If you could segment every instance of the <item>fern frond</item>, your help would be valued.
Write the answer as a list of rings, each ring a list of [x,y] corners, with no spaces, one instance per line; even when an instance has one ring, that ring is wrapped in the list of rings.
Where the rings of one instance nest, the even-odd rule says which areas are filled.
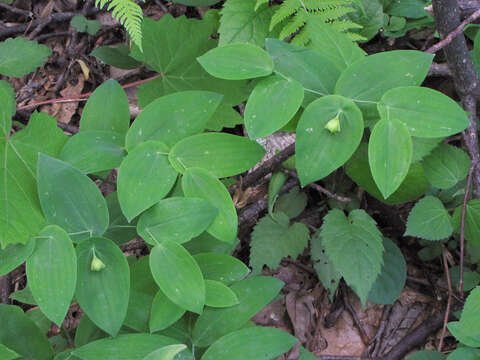
[[[140,6],[132,0],[95,0],[95,5],[100,8],[101,8],[108,4],[107,11],[112,10],[112,16],[120,22],[125,28],[134,43],[142,50],[142,33],[141,26],[143,18],[143,13]]]
[[[302,8],[302,3],[298,0],[285,0],[278,8],[272,17],[270,25],[270,31],[278,24],[284,20],[296,14],[298,10]]]
[[[291,18],[288,22],[283,28],[279,35],[279,39],[284,39],[296,33],[306,24],[307,18],[304,12],[300,12],[295,16]]]

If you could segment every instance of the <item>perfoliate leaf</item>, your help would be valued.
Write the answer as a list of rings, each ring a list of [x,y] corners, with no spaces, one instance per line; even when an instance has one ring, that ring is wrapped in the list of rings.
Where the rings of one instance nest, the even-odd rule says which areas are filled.
[[[437,198],[433,196],[426,196],[426,197],[417,202],[417,203],[410,212],[407,223],[407,228],[404,236],[413,236],[429,240],[439,240],[447,238],[452,234],[453,230],[451,218],[441,201]]]
[[[349,286],[353,288],[361,300],[364,305],[366,303],[368,295],[380,272],[383,264],[383,251],[382,236],[376,225],[375,221],[363,210],[355,210],[351,212],[347,218],[341,210],[333,209],[325,216],[320,235],[325,248],[326,254],[333,263],[335,268],[344,278]]]
[[[342,276],[339,272],[336,271],[333,264],[330,260],[326,254],[324,245],[319,231],[317,231],[311,240],[311,256],[313,263],[313,265],[318,277],[322,284],[329,292],[329,297],[332,302],[335,294]]]
[[[448,189],[455,185],[466,177],[469,171],[470,165],[470,159],[466,152],[454,146],[446,144],[441,144],[429,155],[424,158],[422,163],[425,174],[430,183],[436,187],[442,189]]]
[[[282,258],[289,256],[294,260],[308,246],[309,234],[308,228],[303,223],[295,223],[290,226],[288,217],[282,213],[275,213],[274,217],[267,215],[258,222],[253,231],[252,236],[250,258],[250,265],[252,268],[252,275],[258,274],[262,271],[263,265],[267,265],[272,270],[278,267]]]
[[[196,59],[209,74],[220,79],[233,80],[242,80],[266,76],[271,74],[273,70],[273,62],[271,58],[261,47],[246,43],[234,43],[215,48],[209,51]]]
[[[411,163],[413,147],[410,135],[406,126],[397,120],[381,120],[375,126],[370,137],[368,151],[368,155],[371,172],[374,180],[385,200],[396,191],[404,180],[408,173]]]
[[[31,72],[35,71],[37,67],[41,66],[47,57],[51,54],[51,49],[36,42],[20,37],[16,38],[10,38],[3,42],[0,42],[0,74],[17,77],[21,77]]]

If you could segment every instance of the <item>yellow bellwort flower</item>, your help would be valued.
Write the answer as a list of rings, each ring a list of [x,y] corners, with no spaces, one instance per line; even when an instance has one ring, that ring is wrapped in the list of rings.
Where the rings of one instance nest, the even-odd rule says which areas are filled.
[[[339,117],[340,115],[340,111],[333,119],[329,120],[325,126],[325,127],[330,133],[334,134],[340,131],[341,129],[340,125],[340,121]]]
[[[94,251],[93,256],[93,258],[91,262],[91,271],[96,271],[96,272],[100,271],[106,267],[106,266],[96,255]]]

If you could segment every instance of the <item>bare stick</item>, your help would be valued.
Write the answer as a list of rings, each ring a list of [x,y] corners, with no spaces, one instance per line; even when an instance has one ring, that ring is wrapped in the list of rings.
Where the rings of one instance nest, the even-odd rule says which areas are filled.
[[[449,317],[452,300],[452,286],[451,279],[449,271],[447,256],[447,252],[448,251],[444,250],[442,255],[444,266],[444,268],[445,274],[447,278],[448,290],[448,294],[447,307],[445,313],[442,330],[439,343],[437,349],[440,353],[442,351],[443,343],[446,333],[447,325]]]

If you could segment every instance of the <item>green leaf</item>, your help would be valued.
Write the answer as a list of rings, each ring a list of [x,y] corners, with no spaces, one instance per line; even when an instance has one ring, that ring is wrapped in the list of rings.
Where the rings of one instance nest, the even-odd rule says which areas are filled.
[[[122,244],[127,242],[131,240],[137,236],[136,225],[135,221],[130,225],[122,212],[120,206],[118,199],[117,192],[111,192],[106,198],[109,214],[109,225],[107,230],[102,236],[112,240],[118,244]]]
[[[157,141],[148,141],[139,146],[129,153],[120,166],[118,173],[117,188],[119,202],[123,213],[129,222],[135,217],[165,197],[170,191],[174,185],[177,177],[177,174],[170,164],[167,157],[169,149],[165,144]]]
[[[474,199],[467,202],[465,210],[465,238],[474,245],[480,245],[480,199]],[[458,206],[455,210],[452,221],[456,230],[460,233],[461,218],[462,210],[462,206]]]
[[[196,346],[205,347],[211,344],[224,335],[241,328],[259,311],[275,298],[283,286],[284,282],[272,277],[252,277],[236,283],[231,286],[231,290],[238,296],[239,304],[233,307],[220,309],[216,308],[206,308],[197,320],[193,329],[193,342]]]
[[[335,95],[329,95],[316,100],[309,105],[303,113],[297,127],[296,148],[296,161],[298,174],[300,181],[303,186],[323,178],[344,164],[354,153],[362,138],[364,126],[362,114],[358,108],[351,100]],[[333,120],[339,121],[340,130],[335,133],[326,128],[328,123]]]
[[[103,238],[91,238],[80,243],[77,248],[78,263],[77,278],[77,286],[75,296],[81,308],[96,325],[111,335],[115,337],[120,329],[126,316],[129,298],[130,286],[130,277],[128,264],[126,259],[121,250],[111,240]],[[92,263],[96,257],[106,266],[98,271],[92,270]]]
[[[4,304],[0,304],[0,319],[2,319],[2,325],[0,328],[0,343],[19,354],[26,360],[51,360],[54,355],[53,349],[46,337],[41,331],[23,312],[20,307]]]
[[[394,51],[382,52],[364,57],[348,67],[341,75],[335,87],[335,93],[351,99],[363,110],[376,113],[376,104],[382,97],[386,91],[401,86],[417,86],[421,84],[425,78],[434,55],[418,51],[406,50],[396,50]]]
[[[198,265],[193,258],[184,247],[172,241],[164,240],[153,248],[150,255],[150,267],[154,278],[156,282],[165,295],[175,304],[187,310],[197,313],[201,313],[205,302],[205,285],[202,273]]]
[[[283,330],[266,327],[259,327],[255,326],[239,330],[224,336],[219,339],[209,347],[200,360],[221,360],[227,358],[231,360],[256,359],[261,360],[267,360],[276,358],[290,349],[299,340]]]
[[[436,187],[442,189],[447,189],[452,187],[465,178],[468,174],[470,166],[470,158],[464,151],[454,146],[446,144],[441,144],[429,155],[425,157],[422,163],[425,174],[430,183]]]
[[[172,93],[188,90],[201,90],[217,92],[224,95],[224,102],[232,106],[240,103],[246,98],[247,94],[244,90],[246,82],[242,81],[228,81],[215,78],[207,73],[195,59],[210,49],[216,47],[218,42],[211,38],[212,33],[217,31],[217,24],[208,19],[208,11],[203,20],[193,19],[188,19],[184,16],[173,18],[171,14],[166,14],[157,22],[149,18],[145,18],[142,23],[143,47],[143,53],[134,47],[132,56],[138,60],[145,62],[162,75],[161,77],[139,86],[138,97],[140,106],[145,106],[156,98]]]
[[[446,356],[442,353],[437,351],[431,350],[423,350],[413,353],[410,357],[409,355],[408,360],[442,360],[446,359]]]
[[[265,46],[265,39],[269,33],[269,25],[270,19],[275,9],[267,5],[256,8],[256,0],[228,0],[223,6],[221,11],[220,26],[217,32],[220,34],[219,47],[231,43],[249,43],[263,47]]]
[[[441,240],[450,237],[453,231],[451,218],[441,201],[437,198],[433,196],[427,196],[415,204],[408,217],[407,228],[404,236],[413,236],[429,240]]]
[[[449,331],[459,342],[468,346],[475,347],[480,347],[480,334],[477,333],[473,334],[468,332],[463,329],[461,322],[456,321],[454,322],[449,322],[447,326]]]
[[[194,237],[198,236],[206,230],[218,214],[218,210],[207,201],[203,199],[197,198],[172,197],[160,201],[151,208],[141,215],[137,226],[137,230],[141,237],[149,244],[154,245],[166,240],[174,241],[181,244],[190,240]]]
[[[38,198],[37,189],[37,161],[39,152],[57,157],[67,138],[66,135],[56,125],[56,120],[43,113],[33,113],[26,128],[7,139],[11,129],[11,120],[10,116],[13,103],[13,99],[1,92],[0,97],[0,126],[1,130],[0,139],[0,158],[3,159],[0,166],[1,191],[0,202],[0,244],[4,247],[10,243],[25,243],[38,233],[46,224]]]
[[[274,208],[276,212],[282,212],[292,219],[298,216],[303,212],[307,205],[308,200],[307,196],[304,192],[300,192],[299,187],[293,187],[288,193],[281,195],[276,203]]]
[[[100,46],[98,47],[90,53],[90,56],[94,56],[105,63],[114,67],[127,70],[131,69],[135,69],[141,66],[142,64],[129,56],[130,48],[128,45],[122,45],[124,44],[116,46]]]
[[[273,208],[281,190],[286,181],[288,177],[287,175],[282,172],[278,171],[273,173],[271,178],[269,182],[268,195],[268,211],[270,215],[273,211]]]
[[[71,19],[70,24],[73,27],[79,32],[86,32],[91,35],[95,35],[101,28],[101,24],[100,21],[96,20],[88,20],[85,16],[81,15],[76,15]]]
[[[155,296],[152,303],[151,308],[150,314],[149,325],[150,332],[154,332],[163,330],[169,327],[181,318],[186,311],[184,308],[179,306],[173,303],[160,289]]]
[[[77,260],[74,248],[68,234],[60,227],[53,225],[49,225],[40,232],[35,242],[35,249],[26,262],[26,272],[29,286],[35,300],[44,314],[52,321],[60,327],[69,309],[75,290],[77,275]]]
[[[265,154],[264,148],[257,143],[244,137],[223,133],[205,133],[192,136],[179,141],[171,150],[169,154],[169,160],[172,165],[178,172],[183,173],[187,168],[196,167],[207,170],[217,177],[220,178],[237,175],[250,169],[262,159]]]
[[[63,148],[60,154],[60,159],[69,163],[83,172],[87,174],[109,170],[119,167],[125,155],[123,147],[124,141],[124,136],[118,133],[103,131],[82,131],[69,139]]]
[[[95,183],[77,169],[67,163],[40,153],[38,160],[38,192],[43,212],[48,222],[59,226],[68,232],[73,241],[77,242],[93,236],[101,236],[108,227],[109,219],[108,210],[105,199]]]
[[[164,336],[140,333],[138,334],[130,334],[120,335],[113,339],[103,339],[92,342],[74,350],[73,354],[83,360],[108,360],[112,359],[121,360],[143,360],[147,355],[156,350],[165,346],[177,344],[178,340]]]
[[[223,254],[229,254],[233,252],[236,247],[239,243],[239,239],[237,238],[231,243],[227,243],[219,240],[214,237],[208,233],[204,231],[200,236],[195,238],[188,242],[182,245],[193,255],[207,252],[211,252]]]
[[[199,168],[190,168],[186,170],[182,179],[182,187],[186,197],[196,197],[204,199],[208,201],[219,210],[218,215],[207,230],[213,236],[222,241],[230,243],[234,241],[237,233],[238,220],[235,207],[229,193],[222,183],[213,175],[206,170]]]
[[[370,137],[368,151],[368,155],[371,172],[374,180],[385,200],[396,191],[407,176],[411,163],[413,148],[411,138],[408,130],[406,126],[397,120],[381,120],[375,126]]]
[[[0,277],[7,274],[22,264],[31,254],[35,246],[35,241],[32,239],[24,245],[20,244],[12,245],[14,244],[9,245],[3,249],[0,248]]]
[[[320,231],[317,231],[311,240],[311,256],[313,263],[313,265],[318,277],[322,284],[329,292],[328,295],[332,302],[335,294],[342,276],[335,268],[333,264],[328,257],[325,252],[325,247],[323,243]]]
[[[480,282],[480,274],[467,268],[464,268],[463,275],[463,291],[469,291],[476,287]],[[458,288],[460,276],[460,266],[456,266],[450,268],[450,275],[454,288]]]
[[[196,59],[209,74],[215,77],[228,80],[242,80],[266,76],[271,74],[273,70],[273,62],[270,56],[260,47],[252,44],[244,43],[229,44],[212,49]]]
[[[447,96],[435,90],[423,87],[411,86],[405,86],[392,89],[385,93],[378,104],[378,110],[382,118],[390,120],[397,120],[405,124],[410,132],[414,136],[430,138],[444,137],[461,132],[469,126],[469,122],[467,114],[456,102]]]
[[[330,60],[325,56],[316,51],[293,45],[277,39],[267,39],[266,44],[266,48],[274,62],[275,72],[289,78],[295,79],[302,84],[305,90],[305,102],[308,104],[317,97],[332,94],[334,90],[335,84],[339,77],[341,72],[338,65]]]
[[[200,253],[193,256],[200,268],[205,279],[218,281],[224,283],[225,285],[229,285],[235,282],[243,279],[249,274],[250,270],[244,263],[232,256],[225,254],[215,253],[211,252],[209,253]]]
[[[173,360],[178,353],[186,349],[187,347],[186,345],[182,344],[177,344],[173,345],[170,345],[166,346],[154,351],[145,357],[144,360]]]
[[[213,280],[205,280],[206,293],[205,304],[206,305],[211,307],[220,308],[230,307],[238,304],[238,299],[235,293],[228,287],[221,282]]]
[[[262,80],[257,83],[250,96],[246,105],[244,117],[245,127],[250,138],[255,139],[265,137],[280,129],[289,122],[299,109],[303,101],[304,95],[304,89],[301,83],[295,80],[275,75]],[[270,101],[275,98],[276,105],[272,106]]]
[[[205,7],[213,5],[221,1],[219,0],[172,0],[173,3],[177,3],[189,6],[198,6]]]
[[[99,328],[89,319],[87,315],[84,314],[80,320],[75,332],[75,340],[74,338],[75,347],[80,347],[96,340],[107,337],[109,335]]]
[[[449,322],[447,325],[450,332],[462,343],[468,346],[475,347],[480,347],[480,331],[478,327],[478,324],[480,320],[480,287],[477,286],[468,296],[463,309],[460,321],[454,322]]]
[[[412,137],[413,152],[412,157],[412,164],[423,159],[429,155],[439,144],[444,138],[426,138]]]
[[[44,63],[45,59],[51,54],[51,49],[43,45],[39,45],[36,41],[31,41],[21,37],[10,38],[0,43],[0,74],[16,77],[21,77],[36,70],[40,66]]]
[[[425,10],[425,2],[422,0],[405,0],[401,2],[394,2],[396,1],[391,2],[385,10],[387,14],[401,17],[414,18],[421,18],[426,16],[429,14]]]
[[[289,256],[293,259],[296,259],[308,245],[309,235],[309,229],[302,223],[295,223],[290,226],[288,217],[282,213],[275,213],[273,217],[269,215],[262,218],[255,226],[252,235],[250,257],[250,265],[252,268],[252,275],[258,274],[262,271],[263,265],[267,265],[272,270],[276,269],[279,265],[282,258]]]
[[[27,284],[22,290],[20,290],[16,291],[9,296],[10,300],[15,300],[22,303],[36,306],[37,304]]]
[[[80,132],[91,130],[97,130],[118,133],[124,135],[126,134],[130,124],[130,114],[128,100],[126,95],[119,83],[112,79],[106,81],[95,90],[89,98],[83,110],[80,122]]]
[[[189,136],[202,132],[205,128],[208,121],[214,113],[220,103],[222,96],[215,93],[204,91],[184,91],[161,97],[150,104],[139,114],[128,132],[126,142],[126,146],[129,151],[140,144],[149,140],[153,140],[163,142],[170,147],[174,145],[179,141]]]
[[[480,349],[471,348],[467,347],[458,347],[458,348],[448,355],[448,360],[478,360],[480,357]]]
[[[368,301],[378,304],[393,304],[400,295],[405,285],[407,273],[407,268],[405,259],[401,251],[393,241],[384,237],[383,240],[383,244],[385,251],[383,255],[383,264],[381,272],[377,278],[368,295]]]
[[[2,344],[0,344],[0,358],[4,360],[12,360],[17,359],[21,357],[19,354]]]
[[[206,130],[218,131],[222,130],[224,127],[233,128],[238,125],[243,124],[243,117],[231,106],[227,104],[223,103],[219,105],[216,111],[206,124]]]
[[[321,231],[322,242],[325,247],[326,254],[332,262],[334,267],[344,278],[348,285],[353,288],[361,300],[363,305],[365,305],[369,293],[378,275],[381,271],[381,267],[383,263],[383,251],[382,236],[376,225],[375,221],[363,210],[355,210],[351,212],[347,218],[341,210],[333,209],[325,216]],[[351,261],[354,257],[357,261]]]
[[[39,307],[35,307],[25,312],[25,315],[31,320],[39,327],[43,334],[47,334],[51,327],[52,323],[44,314],[40,309]],[[51,344],[55,347],[56,347],[53,339],[50,336],[49,340]]]

